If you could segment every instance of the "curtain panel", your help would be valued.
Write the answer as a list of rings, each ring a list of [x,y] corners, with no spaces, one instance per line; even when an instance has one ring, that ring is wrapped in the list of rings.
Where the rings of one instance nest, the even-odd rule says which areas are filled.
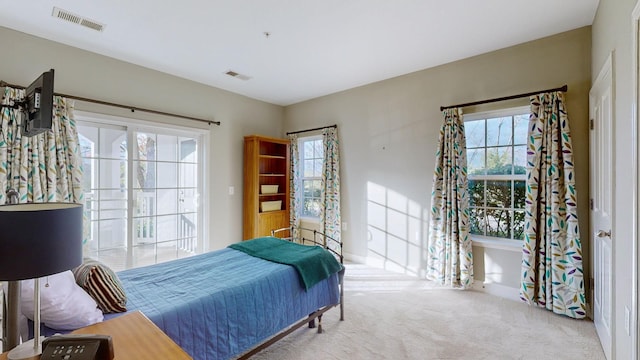
[[[323,165],[324,169],[322,175],[320,201],[320,229],[327,235],[339,242],[341,241],[341,217],[340,194],[339,155],[339,147],[337,129],[332,127],[323,129],[324,160]]]
[[[300,166],[298,142],[298,138],[297,134],[289,134],[288,138],[290,142],[290,181],[289,185],[290,189],[290,213],[290,226],[294,227],[291,236],[294,241],[300,241],[299,234],[299,226],[300,194]]]
[[[20,126],[22,114],[17,109],[2,108],[0,123],[0,205],[7,202],[6,192],[10,189],[18,190],[20,203],[43,202],[71,202],[83,204],[82,176],[81,157],[76,125],[73,119],[73,103],[65,98],[54,95],[54,116],[51,130],[32,137],[22,137]],[[24,99],[25,91],[23,90],[5,87],[2,104],[11,105]]]
[[[441,128],[439,138],[439,147],[436,153],[436,161],[431,198],[431,215],[429,231],[427,266],[427,278],[441,284],[464,289],[470,287],[473,282],[473,267],[472,244],[469,234],[469,195],[467,175],[466,150],[466,142],[461,108],[443,110],[444,122]]]
[[[543,307],[556,313],[575,318],[584,318],[586,313],[581,241],[578,224],[577,203],[572,145],[568,118],[562,92],[551,92],[530,97],[531,111],[528,137],[525,218],[525,230],[523,247],[521,299],[527,303]]]

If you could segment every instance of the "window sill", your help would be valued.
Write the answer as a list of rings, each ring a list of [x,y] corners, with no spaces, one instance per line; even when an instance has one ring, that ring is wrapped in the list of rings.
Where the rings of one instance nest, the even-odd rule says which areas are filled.
[[[311,224],[320,224],[320,219],[315,217],[301,217],[299,218],[300,222],[310,223]]]
[[[516,252],[521,252],[523,242],[520,240],[504,240],[495,238],[491,238],[476,236],[471,236],[473,246],[485,248],[497,249]]]

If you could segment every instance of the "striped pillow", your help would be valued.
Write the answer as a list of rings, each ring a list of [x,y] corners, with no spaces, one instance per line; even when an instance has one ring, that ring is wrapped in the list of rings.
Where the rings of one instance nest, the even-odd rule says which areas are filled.
[[[85,258],[83,264],[73,270],[77,284],[85,290],[96,302],[103,313],[125,312],[127,299],[122,285],[116,274],[107,266],[95,260],[89,258]]]

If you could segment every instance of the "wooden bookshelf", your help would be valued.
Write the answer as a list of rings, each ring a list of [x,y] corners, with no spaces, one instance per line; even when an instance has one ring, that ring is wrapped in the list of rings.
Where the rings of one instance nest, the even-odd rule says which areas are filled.
[[[254,135],[244,137],[244,175],[243,198],[243,240],[264,236],[268,236],[272,230],[289,226],[289,197],[290,165],[289,140]],[[267,203],[280,201],[280,207],[266,212],[262,210],[261,203]],[[261,189],[262,185],[278,185],[278,190],[273,193],[263,193]]]

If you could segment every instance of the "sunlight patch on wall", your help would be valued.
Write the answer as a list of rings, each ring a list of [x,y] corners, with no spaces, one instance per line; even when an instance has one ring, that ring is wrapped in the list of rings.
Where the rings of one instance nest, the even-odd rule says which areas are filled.
[[[368,253],[367,257],[373,265],[379,266],[385,269],[415,275],[421,275],[424,262],[425,246],[423,233],[426,228],[423,218],[423,209],[421,205],[401,193],[372,182],[368,182],[367,189],[367,223],[369,239],[368,244]]]

